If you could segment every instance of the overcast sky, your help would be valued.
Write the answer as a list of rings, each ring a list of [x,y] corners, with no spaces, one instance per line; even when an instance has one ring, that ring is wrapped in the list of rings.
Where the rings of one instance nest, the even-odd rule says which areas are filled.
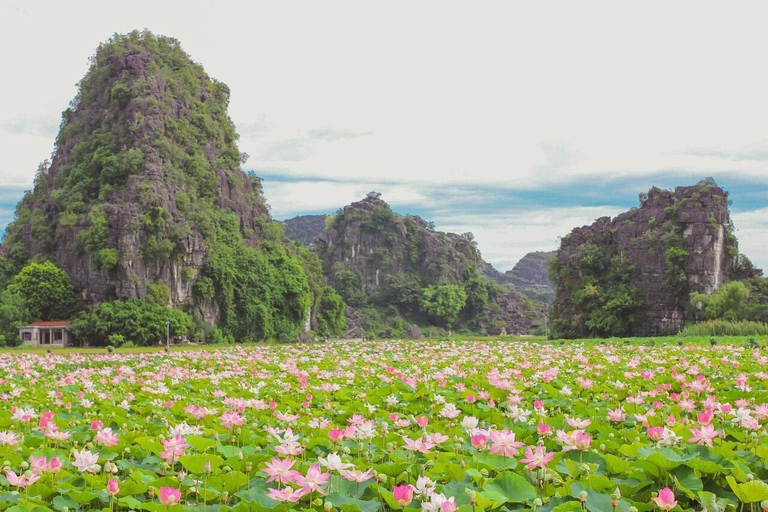
[[[694,183],[710,175],[731,193],[732,211],[742,249],[759,267],[768,268],[768,75],[766,63],[768,7],[762,2],[450,2],[446,1],[324,2],[205,2],[45,2],[0,0],[0,45],[4,48],[0,89],[0,231],[12,217],[14,205],[31,183],[37,164],[50,155],[62,112],[67,107],[97,45],[114,34],[143,28],[178,39],[192,58],[231,89],[230,114],[240,134],[240,149],[252,155],[246,166],[265,178],[265,192],[276,220],[307,213],[330,213],[376,189],[399,213],[423,215],[442,230],[474,233],[485,258],[504,271],[530,250],[555,250],[560,236],[603,215],[613,215],[637,205],[637,194],[655,185],[667,188]]]

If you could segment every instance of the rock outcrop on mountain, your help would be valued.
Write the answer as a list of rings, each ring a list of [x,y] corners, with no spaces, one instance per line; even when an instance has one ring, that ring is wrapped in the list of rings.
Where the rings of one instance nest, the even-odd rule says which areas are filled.
[[[378,314],[391,308],[405,320],[424,323],[430,319],[419,307],[424,288],[456,284],[467,292],[466,305],[459,318],[459,326],[475,322],[472,327],[491,333],[524,333],[543,322],[541,305],[516,292],[504,289],[481,274],[480,269],[491,266],[482,261],[471,233],[461,235],[436,231],[430,223],[417,216],[402,216],[395,214],[378,193],[370,193],[366,198],[345,207],[334,217],[328,220],[325,238],[315,243],[315,249],[323,261],[327,277],[347,303],[357,309],[375,306]],[[403,323],[403,333],[409,324]]]
[[[572,337],[619,335],[641,335],[678,332],[686,321],[692,292],[713,293],[738,271],[740,259],[728,208],[728,195],[709,178],[694,186],[679,187],[672,191],[654,188],[640,197],[640,206],[613,218],[601,218],[591,225],[575,229],[562,239],[555,264],[550,275],[557,287],[552,315],[554,332],[559,336]]]
[[[285,232],[285,236],[290,240],[298,242],[305,246],[310,246],[313,241],[318,237],[324,237],[327,215],[304,215],[302,216],[297,216],[282,222]]]
[[[238,135],[227,113],[230,91],[226,85],[213,79],[183,51],[176,40],[145,32],[117,35],[99,47],[70,107],[64,112],[51,163],[40,167],[32,189],[17,206],[17,219],[8,228],[3,244],[6,272],[13,272],[31,258],[51,260],[69,274],[80,301],[90,305],[118,299],[145,298],[150,287],[167,287],[168,305],[194,311],[200,318],[227,326],[235,337],[284,337],[309,322],[308,313],[314,306],[310,285],[295,251],[284,242],[281,228],[270,219],[258,177],[240,170],[244,157],[236,146]]]
[[[549,278],[549,261],[557,255],[556,251],[545,252],[537,251],[527,254],[517,262],[513,269],[499,275],[497,281],[503,284],[511,284],[519,291],[531,298],[550,304],[554,299],[555,287]]]

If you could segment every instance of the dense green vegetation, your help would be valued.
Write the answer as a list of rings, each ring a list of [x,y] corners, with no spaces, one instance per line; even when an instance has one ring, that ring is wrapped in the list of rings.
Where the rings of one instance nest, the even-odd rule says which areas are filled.
[[[558,285],[573,291],[573,302],[568,305],[576,311],[571,315],[562,315],[557,303],[552,313],[552,331],[554,337],[573,338],[624,336],[630,333],[635,324],[642,321],[646,305],[632,283],[638,269],[619,254],[607,262],[601,247],[593,244],[585,244],[579,247],[576,261],[580,272],[575,272],[568,266],[561,266],[557,259],[551,261],[550,276]]]
[[[170,323],[169,329],[170,335],[175,337],[193,334],[195,325],[191,316],[185,312],[144,300],[130,299],[104,303],[91,309],[82,312],[74,318],[71,327],[79,345],[106,345],[120,346],[126,344],[140,346],[146,346],[167,340],[166,322]]]
[[[315,249],[323,260],[326,273],[345,302],[356,310],[355,325],[359,325],[368,337],[406,336],[409,325],[416,324],[426,333],[438,334],[453,330],[478,333],[500,333],[505,327],[504,313],[498,301],[514,292],[479,274],[478,266],[482,261],[471,233],[456,235],[437,232],[431,224],[417,217],[396,215],[378,193],[372,192],[363,200],[346,207],[327,219],[327,240],[317,242]],[[514,302],[533,318],[541,317],[541,305],[528,298],[515,293]]]
[[[310,313],[313,298],[301,262],[279,243],[267,240],[263,241],[257,249],[244,244],[238,228],[238,219],[230,214],[217,218],[216,240],[211,245],[211,253],[196,284],[197,302],[203,305],[214,302],[221,308],[220,327],[237,341],[253,341],[263,339],[289,340],[296,336]]]

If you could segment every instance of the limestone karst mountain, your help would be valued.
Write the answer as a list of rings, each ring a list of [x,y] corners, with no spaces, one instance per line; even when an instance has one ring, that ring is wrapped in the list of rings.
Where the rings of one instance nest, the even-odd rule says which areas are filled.
[[[552,315],[555,334],[566,337],[674,333],[680,330],[687,319],[691,294],[697,292],[710,294],[735,277],[749,277],[756,272],[750,268],[747,259],[740,256],[728,206],[728,194],[709,178],[693,186],[678,187],[673,191],[654,188],[640,197],[641,205],[614,218],[600,218],[593,225],[577,228],[562,239],[550,277],[558,285]]]
[[[258,177],[243,172],[241,165],[245,158],[236,145],[238,135],[227,113],[230,91],[226,85],[213,79],[182,50],[177,40],[144,32],[117,35],[99,47],[70,107],[64,111],[51,163],[40,167],[31,190],[17,207],[17,219],[8,227],[2,248],[5,274],[13,274],[30,259],[50,259],[69,274],[81,303],[89,305],[119,299],[144,298],[152,287],[161,288],[170,306],[188,309],[205,321],[219,323],[238,339],[290,337],[309,326],[318,312],[318,298],[328,291],[321,276],[312,276],[301,258],[309,257],[284,239],[281,226],[270,218]]]

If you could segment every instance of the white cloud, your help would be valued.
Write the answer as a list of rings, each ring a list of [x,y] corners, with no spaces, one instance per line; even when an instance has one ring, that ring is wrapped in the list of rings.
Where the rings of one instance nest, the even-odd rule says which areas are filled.
[[[461,233],[471,231],[474,235],[484,259],[503,272],[512,268],[527,252],[556,250],[559,246],[559,237],[565,236],[575,227],[591,224],[596,219],[607,215],[612,216],[626,210],[619,207],[606,206],[604,207],[545,208],[533,209],[527,208],[509,212],[490,215],[481,215],[465,214],[443,216],[439,215],[433,219],[438,230]]]
[[[752,261],[755,266],[764,270],[768,275],[768,207],[750,211],[732,212],[731,216],[736,228],[736,232],[739,242],[739,251],[744,254]]]
[[[431,204],[431,200],[411,187],[390,184],[318,182],[307,181],[299,182],[271,182],[265,179],[264,184],[265,195],[271,207],[271,213],[274,218],[281,220],[298,215],[310,213],[331,213],[353,202],[363,199],[368,192],[374,191],[381,192],[389,204],[395,208],[399,206],[417,204],[425,206]]]
[[[528,189],[597,176],[636,175],[672,170],[693,177],[738,175],[768,183],[765,160],[732,159],[727,156],[740,148],[765,144],[764,119],[768,118],[768,102],[763,101],[768,76],[759,65],[768,37],[763,25],[768,5],[750,1],[736,6],[685,2],[648,4],[636,9],[605,1],[586,5],[560,1],[554,5],[489,2],[481,5],[447,2],[391,2],[375,6],[346,1],[314,3],[230,2],[184,4],[185,17],[178,17],[180,5],[139,0],[117,19],[90,0],[77,9],[57,2],[43,2],[14,9],[9,6],[0,18],[0,44],[9,49],[3,66],[15,79],[3,80],[0,111],[12,118],[34,115],[57,127],[60,113],[74,95],[74,84],[83,76],[92,50],[113,33],[143,27],[178,38],[192,57],[232,89],[231,114],[244,133],[240,148],[252,155],[251,166],[283,165],[287,175],[355,180],[367,175],[406,183],[483,182]],[[37,162],[47,157],[51,146],[3,137],[0,141],[15,169],[5,182],[30,183]],[[337,133],[316,139],[317,145],[302,142],[327,126]],[[209,21],[223,10],[230,13],[225,24]]]

